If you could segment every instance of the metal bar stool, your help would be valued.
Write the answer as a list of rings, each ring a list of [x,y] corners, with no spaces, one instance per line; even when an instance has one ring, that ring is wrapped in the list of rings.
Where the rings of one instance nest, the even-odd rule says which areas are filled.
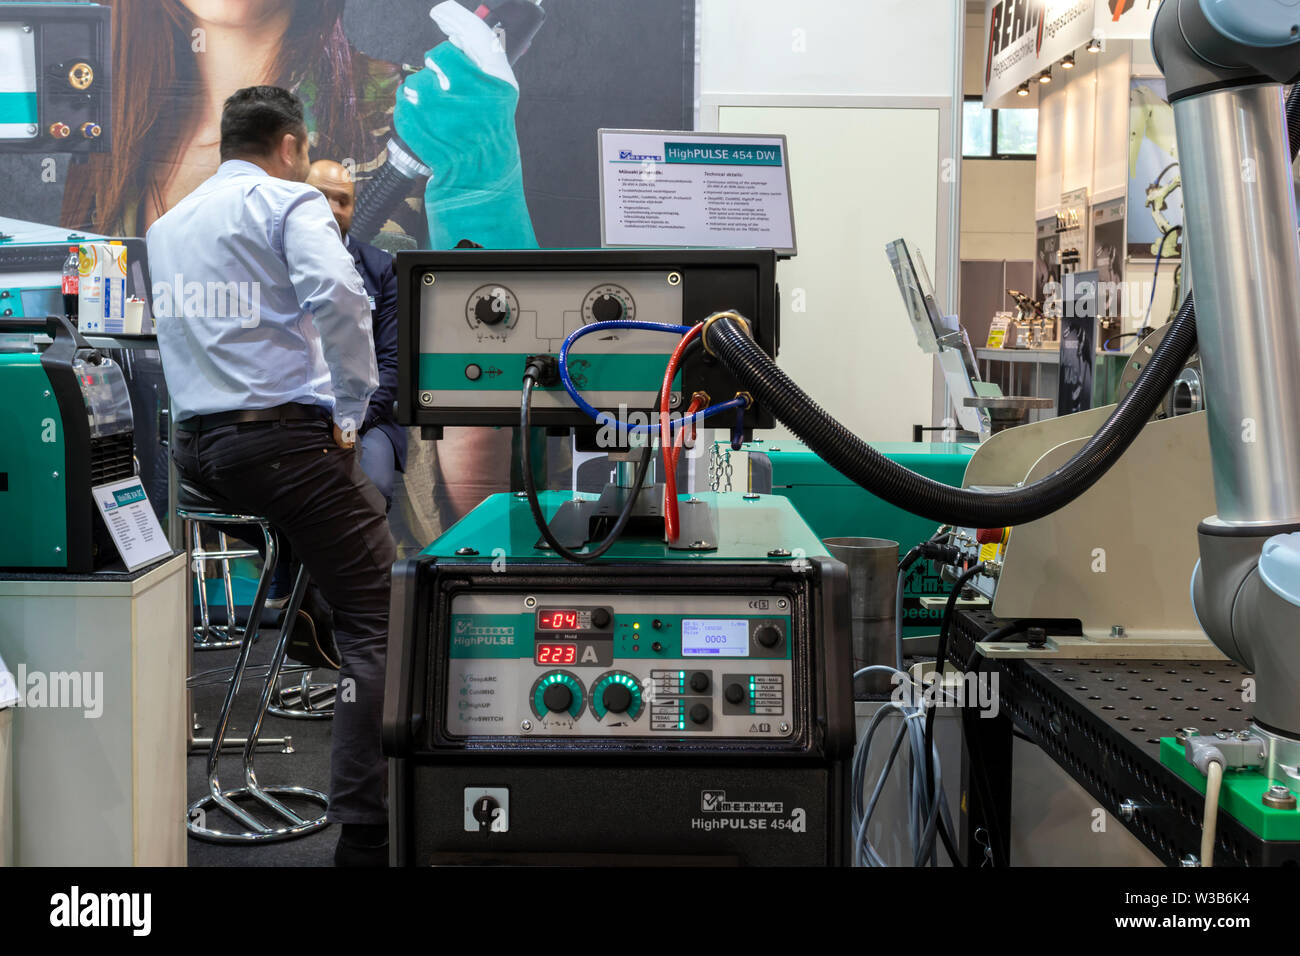
[[[300,836],[326,826],[327,795],[316,790],[290,785],[265,786],[258,782],[254,762],[260,731],[279,678],[291,629],[307,587],[308,576],[305,566],[298,571],[272,657],[267,666],[257,708],[242,753],[243,786],[223,790],[218,774],[219,760],[240,686],[247,673],[250,655],[280,549],[278,537],[265,518],[235,513],[192,483],[181,480],[177,514],[186,521],[218,525],[258,525],[265,539],[265,559],[245,628],[246,639],[239,642],[239,656],[227,679],[227,690],[207,758],[208,794],[190,804],[187,813],[187,831],[194,837],[213,842],[240,843],[272,842]],[[246,829],[242,830],[223,830],[207,824],[207,813],[218,808]],[[321,807],[319,816],[302,815],[277,798],[291,796]],[[273,822],[266,823],[235,802],[246,797],[262,808]]]
[[[194,628],[193,642],[195,650],[223,650],[239,647],[247,628],[240,628],[236,623],[231,564],[233,559],[261,557],[254,548],[231,548],[224,530],[218,530],[219,548],[215,551],[206,550],[202,543],[202,520],[192,520],[179,506],[177,515],[184,518],[190,545],[189,567],[197,586],[201,621]],[[225,603],[226,621],[224,625],[212,624],[207,589],[206,563],[209,559],[220,562]]]

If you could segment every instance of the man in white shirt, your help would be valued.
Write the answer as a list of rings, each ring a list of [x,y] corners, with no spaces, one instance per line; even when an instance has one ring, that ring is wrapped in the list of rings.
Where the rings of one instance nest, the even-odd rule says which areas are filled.
[[[236,512],[264,516],[285,537],[334,611],[335,641],[342,659],[333,727],[329,820],[343,824],[334,862],[341,865],[385,865],[387,858],[386,762],[380,748],[391,565],[396,558],[382,497],[362,472],[354,446],[377,380],[369,301],[324,195],[304,182],[310,165],[302,102],[286,90],[262,85],[237,91],[224,104],[221,131],[221,165],[218,172],[154,223],[147,235],[159,346],[177,428],[175,460],[182,475]]]

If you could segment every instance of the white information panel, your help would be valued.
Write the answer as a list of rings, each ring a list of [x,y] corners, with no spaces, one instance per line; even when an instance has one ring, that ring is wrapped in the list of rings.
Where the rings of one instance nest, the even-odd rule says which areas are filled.
[[[598,134],[601,173],[602,243],[606,247],[774,248],[779,254],[793,256],[796,250],[786,136],[765,135],[601,129]]]
[[[127,570],[132,571],[171,553],[171,547],[148,500],[140,478],[135,477],[94,487],[92,493]]]

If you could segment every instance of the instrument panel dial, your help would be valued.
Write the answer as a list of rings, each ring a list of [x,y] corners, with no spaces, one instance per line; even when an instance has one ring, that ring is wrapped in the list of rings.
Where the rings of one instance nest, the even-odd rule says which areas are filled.
[[[582,309],[584,324],[599,322],[621,320],[631,321],[635,319],[636,313],[635,303],[631,295],[624,287],[614,284],[604,284],[592,289],[585,298]]]
[[[611,671],[602,675],[591,688],[591,707],[593,715],[599,720],[604,721],[608,715],[612,720],[625,719],[630,722],[638,719],[644,708],[643,695],[641,685],[636,677],[624,671]]]
[[[583,711],[585,704],[585,695],[581,681],[574,675],[566,671],[552,671],[544,674],[534,683],[530,695],[530,700],[534,714],[541,720],[545,720],[549,717],[568,718],[576,721]]]
[[[518,321],[520,307],[518,299],[510,289],[498,284],[489,284],[476,289],[469,297],[466,307],[466,319],[471,328],[498,331],[512,330]]]

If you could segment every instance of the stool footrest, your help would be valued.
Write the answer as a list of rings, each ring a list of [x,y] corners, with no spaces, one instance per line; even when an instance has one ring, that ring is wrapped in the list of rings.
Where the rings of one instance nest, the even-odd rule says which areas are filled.
[[[254,788],[242,787],[209,794],[191,804],[188,809],[187,830],[194,838],[217,843],[266,843],[295,838],[325,827],[328,798],[319,791],[303,787],[274,785]],[[250,797],[279,820],[279,825],[267,825],[234,803],[240,797]],[[297,797],[319,805],[320,812],[317,816],[305,817],[284,806],[274,796]],[[215,810],[223,811],[249,829],[243,830],[223,830],[207,825],[208,814]]]

